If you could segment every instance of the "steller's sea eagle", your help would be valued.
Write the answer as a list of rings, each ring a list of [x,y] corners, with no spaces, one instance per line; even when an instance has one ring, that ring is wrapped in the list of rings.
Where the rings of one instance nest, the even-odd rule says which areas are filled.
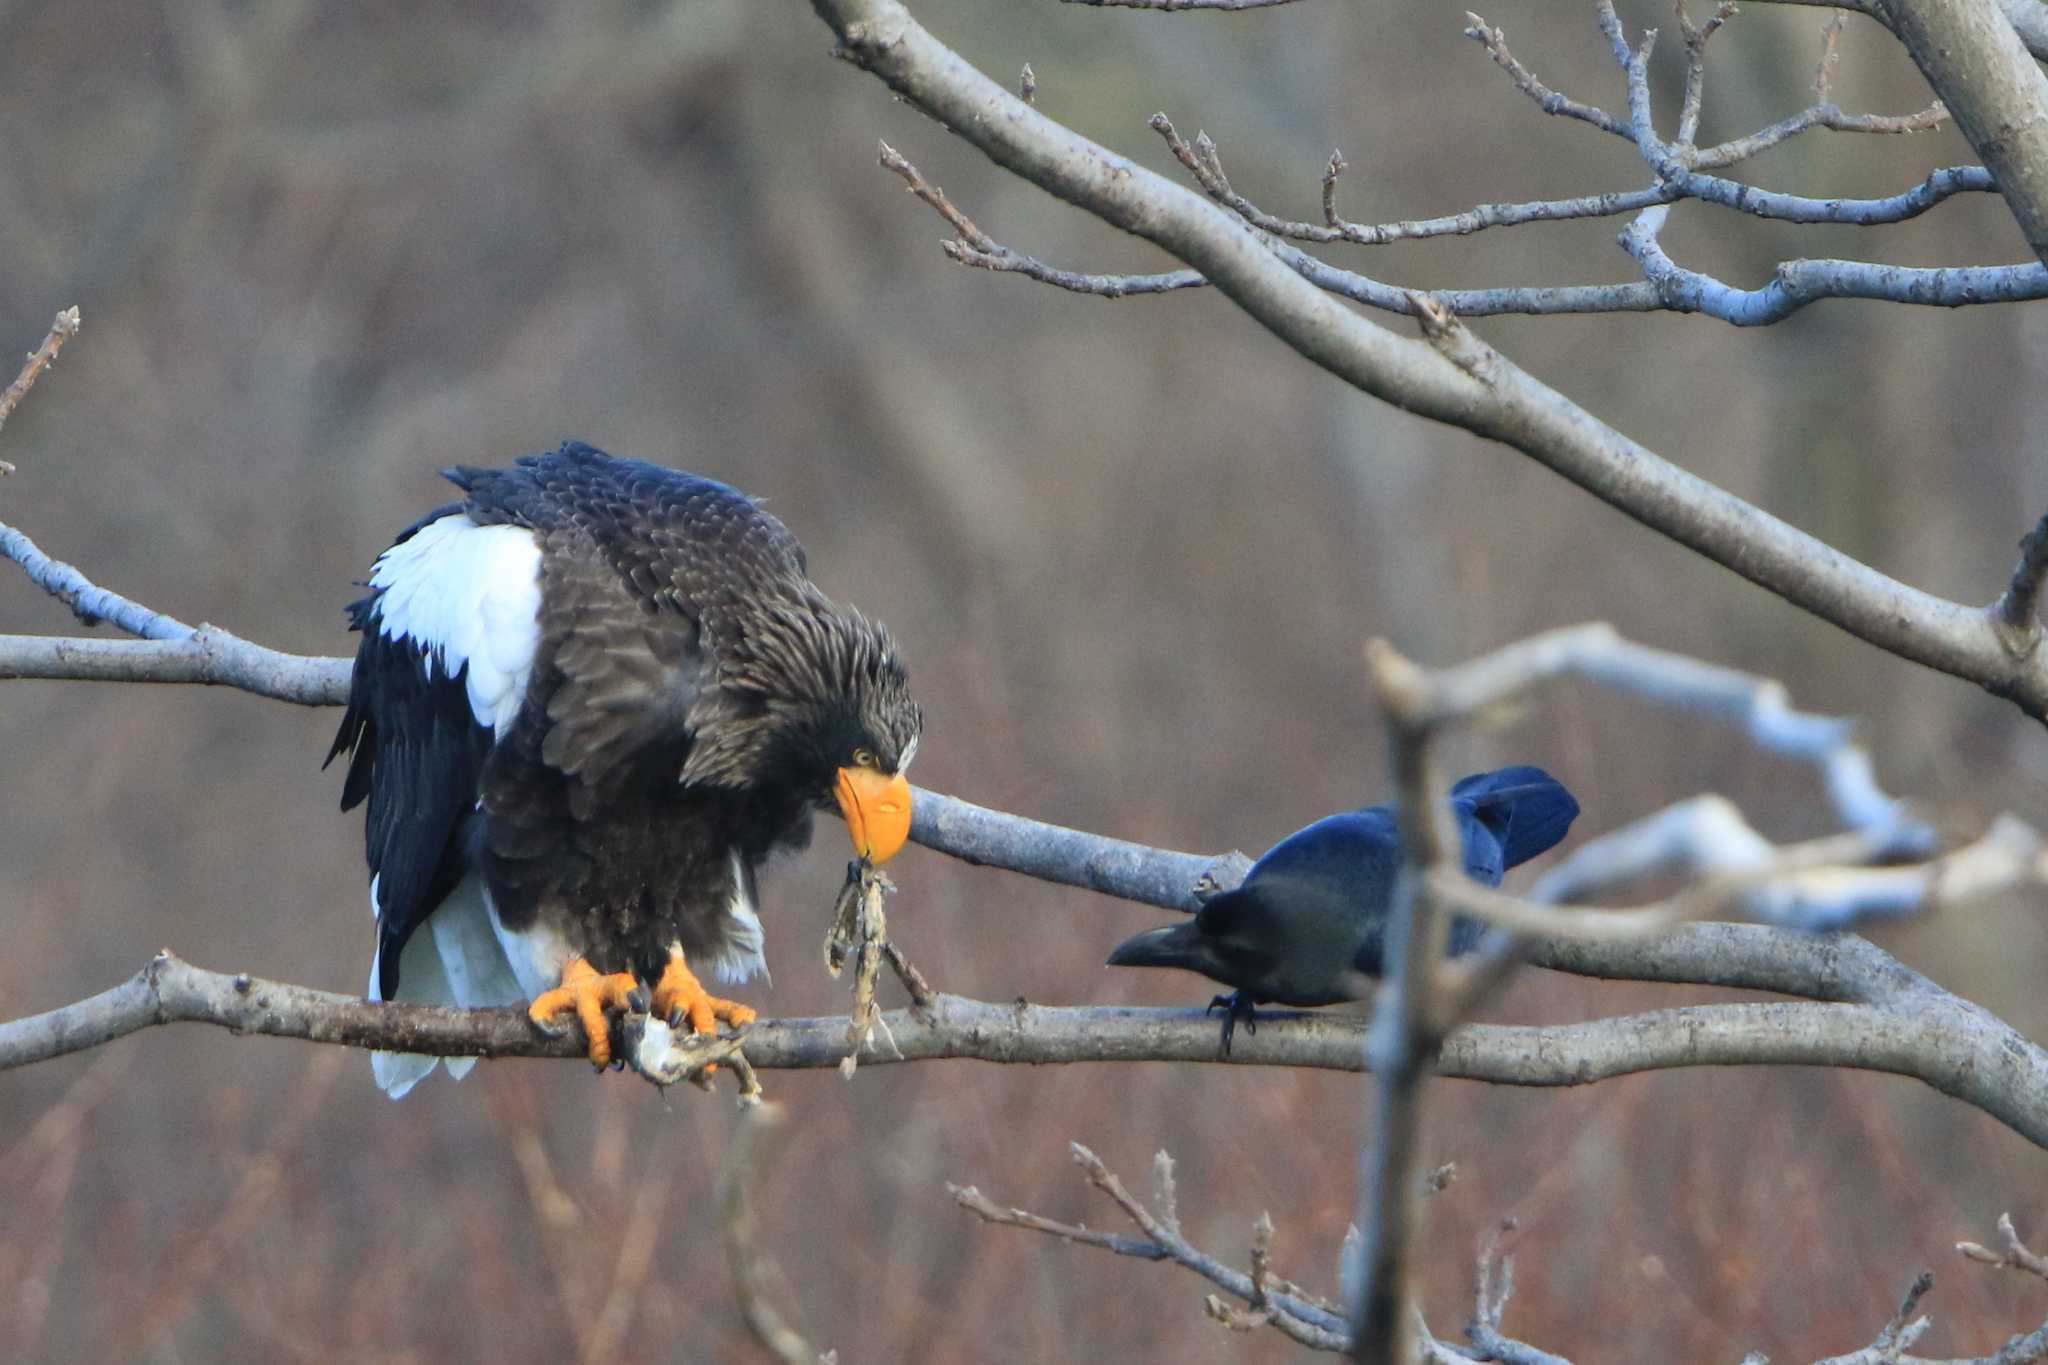
[[[807,841],[812,812],[836,798],[858,854],[878,864],[898,852],[910,828],[909,768],[923,722],[886,631],[812,585],[801,546],[779,520],[724,484],[570,442],[502,469],[460,467],[445,474],[467,497],[426,515],[378,557],[350,617],[360,636],[346,711],[328,759],[350,753],[341,808],[367,802],[366,851],[378,934],[368,996],[464,1006],[522,1004],[550,1032],[580,1020],[594,1065],[610,1061],[609,1011],[649,984],[654,1012],[703,1034],[753,1019],[752,1008],[708,994],[692,968],[735,982],[764,969],[755,872],[771,851]],[[395,1099],[440,1059],[378,1052],[374,1078]],[[465,1075],[474,1059],[446,1059],[451,1075]]]

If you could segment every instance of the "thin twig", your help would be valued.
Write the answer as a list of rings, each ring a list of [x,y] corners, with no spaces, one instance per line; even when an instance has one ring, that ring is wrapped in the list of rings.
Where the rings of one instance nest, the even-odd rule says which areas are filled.
[[[1340,221],[1320,225],[1284,219],[1265,211],[1230,187],[1214,140],[1201,133],[1192,144],[1183,139],[1163,112],[1147,120],[1207,195],[1262,230],[1293,241],[1374,245],[1414,238],[1467,234],[1491,227],[1614,215],[1687,199],[1736,210],[1750,216],[1796,223],[1843,223],[1864,226],[1888,225],[1919,216],[1957,193],[1995,191],[1995,183],[1982,167],[1958,166],[1931,173],[1916,188],[1878,199],[1817,198],[1777,192],[1699,172],[1706,154],[1679,156],[1657,138],[1648,120],[1647,46],[1630,63],[1631,112],[1642,117],[1632,137],[1658,174],[1658,182],[1647,189],[1514,204],[1487,204],[1447,217],[1372,225]],[[1757,134],[1759,150],[1814,126],[1850,126],[1851,118],[1830,107],[1813,109]],[[1860,116],[1864,131],[1914,131],[1937,110],[1901,119]],[[1753,153],[1744,139],[1711,149],[1722,166]],[[1326,221],[1332,207],[1332,176],[1324,175]],[[1466,291],[1433,291],[1450,297]]]
[[[1817,104],[1824,105],[1831,103],[1835,78],[1839,63],[1838,40],[1846,21],[1844,14],[1838,10],[1831,14],[1823,26],[1821,34],[1821,49],[1812,80],[1812,88]]]
[[[1069,1144],[1075,1163],[1082,1169],[1089,1183],[1109,1197],[1151,1241],[1164,1249],[1169,1259],[1199,1274],[1239,1298],[1258,1305],[1264,1315],[1257,1325],[1270,1325],[1301,1344],[1324,1350],[1342,1349],[1342,1320],[1324,1309],[1284,1292],[1262,1290],[1255,1275],[1236,1271],[1188,1244],[1124,1187],[1120,1179],[1089,1149],[1076,1141]]]
[[[81,329],[81,315],[76,305],[58,312],[44,339],[34,351],[30,353],[16,378],[0,395],[0,427],[4,427],[5,423],[45,369],[52,364],[65,343]],[[0,461],[0,474],[13,473],[14,466]]]
[[[1488,228],[1639,212],[1690,197],[1758,216],[1805,223],[1838,222],[1875,225],[1913,218],[1958,192],[1988,192],[1996,187],[1980,166],[1937,170],[1910,191],[1875,200],[1821,199],[1781,194],[1671,166],[1671,174],[1646,189],[1555,200],[1492,204],[1437,218],[1360,225],[1337,216],[1334,183],[1344,164],[1334,154],[1323,180],[1324,224],[1278,219],[1230,188],[1214,142],[1204,135],[1187,144],[1161,113],[1149,122],[1206,193],[1261,230],[1291,241],[1369,245],[1482,231]],[[1458,315],[1469,316],[1658,310],[1700,311],[1744,326],[1772,322],[1825,297],[1858,297],[1941,306],[1956,306],[2048,296],[2048,271],[2023,266],[1916,271],[1851,261],[1800,261],[1781,265],[1777,282],[1763,291],[1738,291],[1699,275],[1687,288],[1629,285],[1426,291],[1422,296]],[[956,230],[941,250],[957,263],[1001,273],[1014,273],[1077,294],[1107,298],[1173,292],[1207,285],[1200,273],[1187,269],[1149,274],[1103,274],[1065,270],[996,242],[886,144],[882,162]],[[1414,293],[1333,266],[1275,243],[1275,254],[1319,287],[1380,309],[1409,312]]]
[[[1968,1259],[1995,1267],[2015,1269],[2048,1280],[2048,1257],[2032,1251],[2019,1238],[2009,1213],[2002,1213],[1996,1223],[2002,1249],[1995,1252],[1977,1243],[1966,1241],[1957,1243],[1957,1250]]]
[[[1172,292],[1205,284],[1197,273],[1185,270],[1153,275],[1104,275],[1065,271],[1012,249],[994,240],[954,205],[939,188],[927,182],[915,166],[885,142],[879,144],[879,164],[904,180],[909,191],[943,218],[954,230],[956,236],[941,243],[942,252],[958,263],[999,273],[1015,273],[1074,293],[1109,298]]]
[[[1677,138],[1680,144],[1690,146],[1694,141],[1702,111],[1705,70],[1705,50],[1711,38],[1736,11],[1734,0],[1721,0],[1712,16],[1704,24],[1694,25],[1683,0],[1675,0],[1675,11],[1686,48],[1686,71]]]
[[[1733,139],[1699,151],[1690,160],[1695,169],[1718,169],[1737,164],[1814,129],[1882,135],[1908,135],[1938,129],[1949,120],[1947,109],[1939,100],[1922,110],[1907,115],[1847,114],[1830,102],[1812,106],[1744,137]],[[1980,168],[1951,168],[1953,174]],[[1974,186],[1974,177],[1961,177]]]
[[[2048,884],[2048,863],[2039,834],[2015,819],[2002,819],[1974,842],[1927,862],[1881,868],[1855,867],[1890,855],[1894,847],[1890,831],[1838,835],[1772,849],[1765,863],[1714,874],[1652,904],[1624,909],[1553,906],[1503,894],[1470,881],[1455,865],[1433,867],[1427,874],[1432,891],[1450,908],[1511,932],[1545,938],[1618,940],[1655,935],[1696,919],[1739,918],[1811,932],[1833,931],[1865,920],[1958,907],[1984,895]]]
[[[718,1185],[728,1269],[733,1281],[734,1301],[753,1339],[784,1365],[818,1365],[820,1354],[771,1302],[770,1286],[780,1275],[766,1252],[759,1247],[751,1188],[772,1160],[773,1150],[787,1131],[782,1109],[765,1103],[743,1113],[728,1142]]]
[[[2020,558],[2013,571],[2007,587],[1990,609],[1993,620],[2014,634],[2014,646],[2030,650],[2040,634],[2040,605],[2044,582],[2048,580],[2048,513],[2020,541]]]
[[[1504,30],[1491,26],[1477,14],[1468,11],[1464,35],[1482,44],[1492,59],[1509,77],[1516,87],[1531,99],[1544,113],[1583,121],[1604,132],[1627,139],[1631,137],[1628,126],[1600,108],[1575,101],[1545,85],[1516,58],[1506,45]]]
[[[1156,1261],[1171,1259],[1170,1253],[1161,1242],[1091,1229],[1084,1224],[1068,1224],[1017,1208],[997,1206],[975,1186],[959,1186],[948,1182],[946,1188],[957,1204],[988,1223],[1046,1233],[1065,1241],[1099,1247],[1115,1254]]]
[[[942,190],[926,181],[916,167],[885,141],[878,142],[878,164],[905,180],[908,191],[934,210],[952,226],[960,241],[979,251],[992,252],[1002,249],[947,199]]]

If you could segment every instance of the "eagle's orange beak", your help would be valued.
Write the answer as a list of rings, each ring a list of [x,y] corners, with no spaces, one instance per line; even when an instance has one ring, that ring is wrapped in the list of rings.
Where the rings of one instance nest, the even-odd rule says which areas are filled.
[[[900,774],[888,776],[868,767],[839,768],[836,785],[836,796],[858,855],[879,866],[895,855],[907,840],[911,821],[911,792],[906,778]]]

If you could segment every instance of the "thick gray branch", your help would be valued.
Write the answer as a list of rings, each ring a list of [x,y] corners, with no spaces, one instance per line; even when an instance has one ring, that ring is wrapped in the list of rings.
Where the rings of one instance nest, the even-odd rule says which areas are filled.
[[[972,864],[999,867],[1041,879],[1166,908],[1193,911],[1197,906],[1193,888],[1204,875],[1231,885],[1241,878],[1250,863],[1240,853],[1215,857],[1164,850],[1027,819],[921,789],[915,789],[911,837],[916,842]]]
[[[1799,1002],[1694,1006],[1563,1026],[1470,1025],[1448,1037],[1435,1068],[1444,1077],[1536,1087],[1575,1086],[1639,1072],[1680,1067],[1769,1064],[1854,1067],[1912,1077],[1986,1112],[2037,1144],[2048,1148],[2048,1055],[1984,1011],[1940,992],[1910,990],[1882,1005]],[[165,952],[122,986],[49,1013],[0,1024],[0,1070],[81,1051],[151,1026],[195,1021],[249,1033],[352,1046],[459,1056],[582,1058],[581,1040],[539,1036],[520,1009],[466,1010],[375,1002],[276,982],[205,971]],[[1365,1022],[1345,1014],[1276,1015],[1220,1058],[1214,1021],[1201,1011],[999,1004],[942,995],[928,1020],[901,1009],[885,1016],[895,1048],[878,1043],[863,1058],[864,1067],[950,1058],[1009,1064],[1158,1061],[1362,1070]],[[845,1052],[845,1017],[760,1020],[745,1034],[745,1055],[760,1069],[837,1068]],[[1853,975],[1855,953],[1841,963]],[[1877,991],[1867,979],[1854,989]]]
[[[259,646],[209,624],[195,627],[95,584],[75,567],[46,555],[24,532],[0,522],[0,555],[19,564],[31,581],[66,604],[87,626],[109,622],[141,639],[116,641],[0,634],[0,677],[224,685],[276,699],[307,705],[339,704],[345,701],[350,667],[347,660],[292,655]]]
[[[172,683],[226,686],[283,701],[312,706],[339,705],[346,699],[351,664],[347,659],[294,655],[262,647],[213,626],[201,626],[187,635],[166,639],[116,640],[0,635],[0,679],[60,679],[86,681]]]

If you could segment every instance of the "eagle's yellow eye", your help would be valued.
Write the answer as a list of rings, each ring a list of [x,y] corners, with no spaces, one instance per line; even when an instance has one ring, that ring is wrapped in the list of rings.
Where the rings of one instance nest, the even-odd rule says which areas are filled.
[[[874,751],[869,748],[862,746],[855,749],[852,756],[854,764],[859,767],[872,769],[878,767],[878,761]]]

